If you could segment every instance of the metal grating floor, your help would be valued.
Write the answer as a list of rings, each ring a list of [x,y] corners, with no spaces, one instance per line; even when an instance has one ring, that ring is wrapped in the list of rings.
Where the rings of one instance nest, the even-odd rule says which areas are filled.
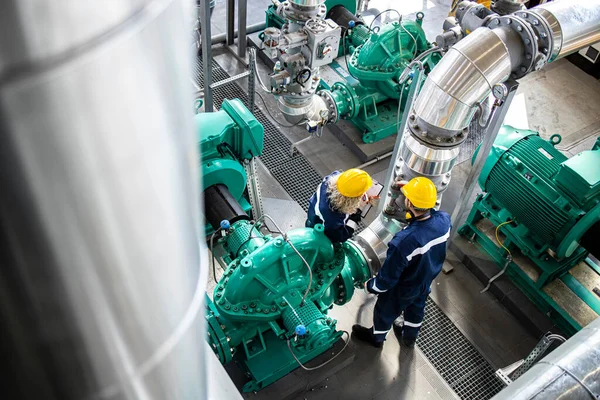
[[[494,369],[489,363],[476,349],[435,303],[432,299],[428,297],[425,316],[417,342],[418,347],[455,392],[463,399],[489,399],[499,392],[505,387],[503,382],[495,376]]]
[[[480,400],[489,399],[504,388],[504,384],[495,376],[493,368],[434,302],[428,297],[427,310],[417,343],[422,352],[461,399],[470,400]],[[294,200],[306,211],[309,199],[322,178],[303,155],[296,151],[292,156],[289,151],[291,143],[275,126],[255,104],[253,113],[265,129],[265,146],[261,160],[275,178]],[[225,98],[240,98],[248,107],[248,95],[236,82],[217,87],[213,92],[214,106],[218,109]],[[481,132],[476,132],[471,140],[467,140],[463,145],[460,162],[464,161],[471,157],[475,149],[481,140]],[[227,73],[213,60],[213,78],[215,82],[229,77]],[[202,62],[199,57],[194,69],[196,83],[203,88]],[[362,222],[358,229],[364,229]]]

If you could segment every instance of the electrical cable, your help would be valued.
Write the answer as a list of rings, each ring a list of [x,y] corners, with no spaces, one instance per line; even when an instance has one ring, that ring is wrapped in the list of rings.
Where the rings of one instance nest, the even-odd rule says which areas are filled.
[[[305,68],[296,75],[295,80],[297,84],[304,85],[309,80],[312,74],[311,70],[307,68]],[[308,73],[308,75],[305,79],[301,80],[300,81],[301,76],[302,76],[307,73]]]
[[[563,342],[563,343],[566,342],[566,338],[563,337],[563,336],[556,334],[551,334],[546,337],[550,340],[557,340]]]
[[[505,225],[510,223],[514,221],[510,220],[499,224],[496,228],[495,232],[495,236],[497,243],[509,254],[507,255],[511,255],[511,253],[509,249],[505,246],[503,242],[501,242],[498,235],[499,231],[499,227],[500,228]]]
[[[293,357],[300,367],[304,369],[304,370],[311,371],[318,369],[326,365],[332,361],[344,351],[350,342],[350,336],[348,332],[346,331],[341,331],[347,335],[347,339],[343,348],[336,354],[328,360],[321,364],[317,366],[313,367],[308,367],[302,364],[293,351],[289,339],[287,341],[287,345],[290,352]]]
[[[265,92],[270,93],[271,93],[271,89],[270,91],[264,84],[260,75],[258,68],[256,53],[256,49],[252,48],[251,47],[249,51],[253,53],[253,64],[254,74],[256,77],[259,83],[259,85]]]
[[[387,13],[388,12],[395,12],[398,16],[400,21],[402,20],[402,16],[397,10],[393,9],[387,9],[374,16],[376,17],[372,20],[370,25],[369,26],[369,31],[372,31],[372,26],[375,21],[383,14]]]
[[[412,39],[414,43],[413,55],[413,59],[416,57],[418,46],[417,42],[415,38],[404,26],[402,22],[402,16],[400,16],[400,18],[399,22],[400,26]]]

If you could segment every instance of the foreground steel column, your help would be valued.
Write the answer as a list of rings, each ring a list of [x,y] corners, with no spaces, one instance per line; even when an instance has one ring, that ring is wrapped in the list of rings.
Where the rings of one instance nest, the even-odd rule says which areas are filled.
[[[6,398],[33,399],[206,399],[203,365],[203,318],[196,318],[202,305],[206,263],[201,257],[198,232],[197,151],[192,128],[192,99],[189,86],[190,66],[186,12],[183,1],[152,0],[88,1],[15,0],[4,3],[0,18],[0,338]]]

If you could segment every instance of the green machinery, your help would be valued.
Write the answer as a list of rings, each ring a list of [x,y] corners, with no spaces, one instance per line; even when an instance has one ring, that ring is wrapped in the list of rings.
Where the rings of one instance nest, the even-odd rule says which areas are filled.
[[[422,28],[424,13],[418,13],[415,21],[406,20],[390,23],[370,29],[355,14],[356,5],[352,2],[344,1],[326,1],[327,17],[335,25],[341,27],[338,55],[343,56],[348,72],[335,60],[329,65],[339,74],[340,80],[330,85],[321,80],[316,93],[325,100],[326,123],[336,123],[341,119],[349,119],[362,133],[363,143],[373,143],[396,133],[400,114],[403,110],[410,85],[410,77],[403,75],[408,65],[426,51],[432,48]],[[267,11],[267,26],[285,30],[286,22],[277,7],[271,6]],[[420,59],[426,75],[442,57],[438,52],[428,52]]]
[[[205,229],[212,248],[215,236],[227,267],[216,285],[212,300],[206,295],[208,341],[223,364],[234,360],[246,370],[251,379],[244,388],[245,392],[259,390],[331,348],[342,337],[342,332],[336,330],[336,321],[327,316],[327,312],[334,304],[343,305],[351,299],[355,287],[360,287],[371,275],[367,259],[356,243],[350,242],[334,246],[326,236],[322,225],[292,230],[278,237],[263,234],[260,230],[262,217],[257,213],[256,202],[252,204],[251,188],[248,184],[252,179],[252,160],[263,151],[264,129],[239,100],[224,100],[220,111],[195,115],[202,160]]]
[[[259,203],[253,168],[254,164],[254,158],[262,154],[264,143],[264,128],[238,99],[229,100],[225,99],[220,111],[211,113],[199,113],[194,116],[199,146],[202,157],[202,191],[206,193],[218,190],[222,192],[226,190],[228,197],[232,197],[246,214],[252,215],[252,202]],[[214,212],[212,203],[205,201],[205,207],[206,215]],[[205,233],[207,237],[215,231],[208,222],[205,227]],[[255,209],[260,205],[256,204]]]
[[[347,60],[348,73],[338,66],[332,65],[343,80],[336,82],[330,87],[322,80],[321,85],[324,89],[318,93],[335,104],[336,113],[329,121],[335,123],[342,119],[350,119],[363,133],[362,138],[364,143],[373,143],[396,133],[399,119],[398,111],[403,112],[411,81],[410,77],[401,80],[401,76],[411,61],[433,46],[427,40],[422,27],[423,14],[419,13],[415,21],[405,21],[389,23],[380,28],[376,26],[370,34],[366,26],[359,24],[348,30],[342,42],[350,56]],[[421,61],[427,75],[441,58],[440,53],[434,52],[424,56]]]
[[[484,252],[491,256],[540,309],[549,315],[565,333],[573,334],[600,315],[600,269],[589,257],[589,251],[598,255],[597,242],[600,232],[600,138],[593,148],[568,158],[555,148],[562,138],[554,134],[549,141],[543,140],[536,132],[503,126],[479,177],[479,184],[485,193],[478,195],[466,222],[459,232],[482,246]]]
[[[295,229],[279,237],[264,235],[259,230],[260,222],[255,224],[245,218],[232,224],[224,221],[222,237],[218,240],[227,253],[224,258],[228,265],[222,277],[215,288],[212,301],[207,297],[208,341],[223,364],[234,360],[245,369],[251,379],[244,387],[244,391],[257,391],[326,351],[342,336],[342,332],[336,330],[336,321],[327,316],[327,312],[335,304],[342,305],[349,301],[356,287],[360,287],[371,275],[366,258],[356,245],[349,241],[342,245],[334,246],[324,234],[324,229],[321,224],[311,228]]]

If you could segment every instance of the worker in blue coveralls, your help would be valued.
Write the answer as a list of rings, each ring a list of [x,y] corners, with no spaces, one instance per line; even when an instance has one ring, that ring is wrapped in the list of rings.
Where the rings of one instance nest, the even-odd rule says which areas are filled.
[[[366,192],[372,187],[373,181],[369,174],[362,170],[354,168],[342,172],[337,170],[325,177],[310,199],[305,227],[313,227],[317,224],[324,224],[324,234],[334,243],[342,243],[352,237],[361,218],[361,207],[371,200]]]
[[[433,279],[440,273],[446,256],[446,243],[450,235],[451,223],[449,214],[434,210],[438,193],[433,182],[425,177],[417,177],[402,186],[401,190],[405,197],[408,225],[394,236],[388,245],[387,257],[381,269],[376,276],[365,283],[365,288],[369,293],[379,295],[374,309],[373,328],[368,328],[355,324],[352,329],[354,336],[377,347],[382,347],[387,334],[392,327],[403,345],[413,348],[424,317],[425,305]],[[399,317],[403,312],[405,317],[400,321]]]

